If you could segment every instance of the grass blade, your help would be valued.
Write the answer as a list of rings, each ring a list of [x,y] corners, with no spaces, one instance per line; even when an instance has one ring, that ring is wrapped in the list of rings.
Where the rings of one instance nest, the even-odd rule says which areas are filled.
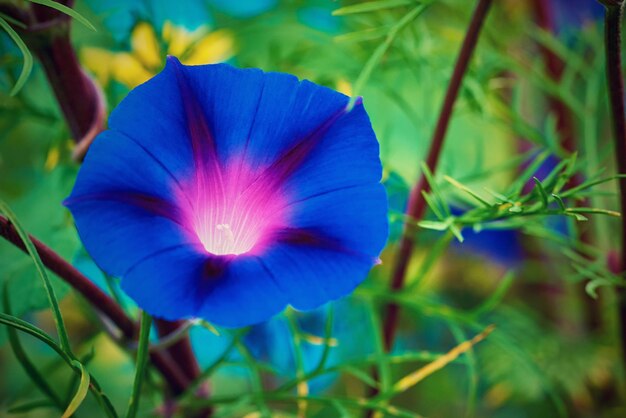
[[[80,370],[80,382],[76,393],[63,414],[62,413],[62,418],[70,418],[83,402],[89,390],[90,384],[91,379],[89,374],[83,364],[75,360],[72,363],[76,368]]]
[[[53,315],[54,320],[62,349],[71,357],[73,358],[68,335],[65,326],[60,310],[55,292],[44,266],[33,244],[28,235],[17,220],[17,218],[13,212],[4,201],[0,200],[0,212],[4,214],[12,224],[23,243],[34,263],[38,273],[43,283]]]
[[[14,29],[9,24],[6,20],[0,17],[0,26],[4,29],[20,50],[24,58],[24,61],[22,69],[17,81],[9,94],[14,97],[22,88],[26,82],[32,70],[33,64],[33,58],[31,53],[26,45]]]
[[[53,339],[40,329],[27,322],[8,314],[0,312],[0,323],[16,329],[32,336],[38,339],[47,345],[57,353],[61,358],[65,362],[72,367],[74,371],[82,372],[75,363],[79,363],[69,354]],[[117,414],[110,401],[102,391],[97,381],[91,376],[90,381],[89,389],[96,398],[109,418],[118,418]]]
[[[45,6],[52,8],[73,18],[78,21],[91,30],[96,31],[96,28],[84,17],[73,9],[62,4],[56,2],[52,0],[28,0],[29,2]]]
[[[363,13],[388,9],[409,5],[417,3],[415,0],[377,0],[379,1],[374,1],[356,4],[339,8],[332,12],[332,16],[340,16],[352,14]]]
[[[390,29],[384,42],[377,47],[366,63],[354,84],[355,97],[352,98],[349,105],[350,109],[354,104],[357,96],[358,96],[369,79],[374,69],[378,64],[387,50],[400,32],[404,28],[415,19],[426,9],[427,5],[419,5],[407,14]]]
[[[54,391],[42,375],[30,360],[21,344],[16,330],[12,327],[7,328],[8,339],[11,347],[16,358],[24,370],[31,380],[49,399],[47,402],[61,410],[63,409],[63,403],[59,396]],[[8,283],[5,283],[4,294],[4,306],[6,311],[10,316],[12,310],[11,308],[9,294]]]

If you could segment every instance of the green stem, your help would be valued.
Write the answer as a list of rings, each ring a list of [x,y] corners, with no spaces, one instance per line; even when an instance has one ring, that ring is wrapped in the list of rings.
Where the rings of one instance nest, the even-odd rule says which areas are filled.
[[[136,362],[136,371],[133,386],[126,418],[132,418],[136,417],[140,399],[142,385],[144,380],[147,362],[149,357],[148,353],[149,347],[149,338],[152,320],[149,314],[142,312],[141,323]]]

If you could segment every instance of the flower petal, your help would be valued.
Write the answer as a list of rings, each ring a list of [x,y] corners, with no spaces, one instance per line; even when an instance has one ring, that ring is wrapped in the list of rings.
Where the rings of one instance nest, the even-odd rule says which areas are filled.
[[[379,184],[382,174],[382,168],[379,156],[379,147],[368,117],[362,104],[359,100],[351,111],[343,115],[325,132],[318,147],[313,148],[308,156],[287,180],[283,186],[289,196],[296,201],[315,196],[319,194],[356,186]]]
[[[348,97],[305,80],[301,81],[291,75],[280,73],[267,73],[254,69],[237,69],[225,64],[186,67],[178,65],[191,84],[203,108],[205,116],[212,131],[219,154],[223,160],[240,159],[244,154],[250,168],[268,167],[283,154],[308,137],[335,114],[343,110],[348,102]]]
[[[261,322],[278,313],[287,306],[288,301],[286,295],[277,285],[274,278],[257,257],[243,255],[237,257],[231,262],[210,292],[205,295],[205,300],[198,314],[209,321],[222,326],[233,327],[243,326]]]
[[[194,157],[186,118],[184,102],[179,89],[174,67],[168,64],[163,71],[145,83],[132,90],[128,95],[112,112],[109,119],[109,129],[123,134],[148,151],[181,182],[194,174]]]
[[[384,187],[378,184],[325,193],[296,203],[291,221],[294,230],[272,247],[262,257],[263,262],[275,278],[282,291],[288,295],[289,301],[296,309],[310,309],[347,294],[363,281],[374,264],[385,243],[387,235],[386,204]]]
[[[180,222],[180,203],[176,203],[173,196],[181,187],[174,178],[171,172],[145,149],[129,138],[116,131],[104,131],[92,144],[82,167],[71,195],[64,203],[72,212],[81,239],[89,253],[106,272],[113,275],[122,275],[139,260],[162,249],[183,245],[197,245],[198,241]]]
[[[207,293],[212,286],[212,278],[207,275],[206,266],[209,261],[206,256],[195,251],[191,247],[182,247],[167,249],[151,255],[140,261],[125,273],[121,283],[122,289],[143,309],[152,315],[162,318],[172,320],[197,316],[198,311]]]

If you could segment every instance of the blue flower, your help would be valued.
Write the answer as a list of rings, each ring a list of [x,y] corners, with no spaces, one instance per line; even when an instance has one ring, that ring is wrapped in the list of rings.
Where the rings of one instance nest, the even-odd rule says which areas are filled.
[[[121,287],[142,308],[156,316],[168,319],[200,317],[222,326],[241,326],[264,321],[288,305],[306,311],[350,293],[367,275],[383,247],[387,238],[386,195],[380,182],[381,170],[377,141],[360,99],[350,111],[347,96],[289,75],[250,69],[236,69],[228,65],[184,66],[170,57],[164,71],[132,91],[110,115],[109,128],[94,141],[83,163],[71,196],[65,202],[74,216],[79,235],[94,261],[108,274],[122,278]]]
[[[553,3],[553,9],[558,30],[563,31],[571,30],[572,28],[577,29],[585,25],[601,19],[604,15],[604,7],[598,0],[555,0]]]
[[[308,312],[293,312],[300,337],[299,347],[303,370],[307,375],[317,369],[327,349],[328,350],[323,367],[324,371],[349,361],[362,360],[375,352],[368,311],[364,302],[350,298],[343,298]],[[295,339],[286,316],[280,315],[268,321],[252,326],[242,341],[256,361],[267,363],[275,373],[279,384],[296,377],[296,354]],[[218,336],[201,327],[194,327],[191,331],[191,340],[195,353],[202,368],[209,367],[229,349],[233,336],[225,332]],[[330,388],[338,378],[338,372],[326,372],[307,381],[309,393],[320,393]],[[221,368],[219,372],[226,376],[241,375],[242,370],[238,368]],[[325,337],[331,308],[333,312],[333,319],[328,349],[326,345]],[[243,360],[238,352],[234,349],[227,358],[234,362]]]

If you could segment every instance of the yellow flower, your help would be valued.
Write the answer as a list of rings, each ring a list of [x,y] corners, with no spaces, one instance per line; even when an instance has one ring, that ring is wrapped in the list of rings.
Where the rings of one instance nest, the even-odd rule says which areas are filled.
[[[190,31],[166,21],[162,29],[162,39],[158,38],[153,26],[145,22],[141,22],[136,25],[131,34],[131,51],[125,52],[114,52],[99,48],[88,47],[81,50],[81,57],[84,64],[98,79],[103,86],[113,80],[132,88],[144,82],[161,70],[164,64],[167,55],[173,55],[178,57],[183,64],[195,65],[222,62],[233,56],[234,42],[231,32],[224,30],[219,30],[211,32],[205,27]]]

